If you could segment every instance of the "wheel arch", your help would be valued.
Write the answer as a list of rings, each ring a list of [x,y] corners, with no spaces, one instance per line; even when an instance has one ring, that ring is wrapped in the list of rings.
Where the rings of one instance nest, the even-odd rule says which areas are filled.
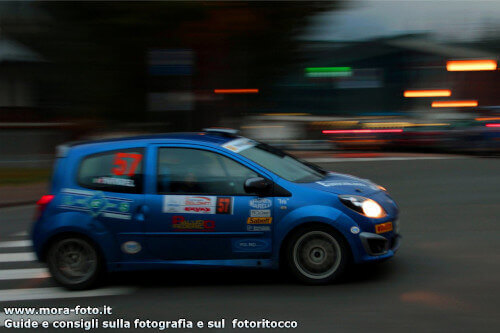
[[[82,239],[88,241],[96,250],[99,256],[103,259],[103,263],[107,260],[104,252],[98,242],[93,239],[88,235],[84,233],[76,231],[62,231],[52,235],[46,240],[42,246],[40,253],[40,261],[46,262],[47,256],[50,248],[52,244],[57,241],[67,238],[72,238],[70,237]],[[105,263],[103,266],[106,267]]]
[[[336,228],[332,225],[324,222],[310,221],[297,225],[288,231],[284,238],[282,239],[279,250],[279,263],[280,267],[283,267],[286,256],[285,250],[290,240],[296,234],[308,229],[313,229],[314,227],[327,229],[330,232],[341,239],[347,245],[348,251],[348,259],[351,263],[353,260],[353,254],[352,249],[350,243],[343,233]]]

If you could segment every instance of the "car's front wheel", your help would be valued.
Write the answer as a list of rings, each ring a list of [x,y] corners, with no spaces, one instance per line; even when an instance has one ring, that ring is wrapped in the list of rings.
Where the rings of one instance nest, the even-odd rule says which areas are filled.
[[[347,245],[344,239],[339,235],[328,228],[318,227],[310,227],[294,234],[289,241],[286,248],[288,266],[293,275],[299,280],[308,284],[323,284],[331,282],[338,279],[345,271],[348,263],[349,253]]]
[[[87,289],[95,285],[99,277],[102,270],[102,260],[95,246],[89,241],[83,238],[71,237],[59,239],[52,243],[48,251],[47,262],[51,275],[58,283],[67,288],[73,290],[78,290]]]

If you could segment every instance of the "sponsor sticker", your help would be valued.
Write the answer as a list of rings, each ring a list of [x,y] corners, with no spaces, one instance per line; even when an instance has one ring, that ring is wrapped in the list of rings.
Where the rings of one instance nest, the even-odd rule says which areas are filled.
[[[266,209],[271,207],[272,206],[272,202],[270,199],[266,198],[258,198],[250,200],[249,205],[254,208],[259,209]]]
[[[232,145],[228,144],[224,145],[223,147],[234,152],[237,152],[238,150],[238,148]]]
[[[61,190],[62,198],[59,207],[63,209],[81,211],[86,212],[94,217],[102,215],[103,217],[125,220],[131,220],[131,216],[130,212],[131,208],[132,200],[128,199],[111,196],[107,196],[101,191],[78,190],[65,188]]]
[[[125,220],[131,220],[131,215],[127,214],[123,214],[111,213],[105,212],[101,214],[103,215],[102,216],[110,218],[120,219]]]
[[[131,153],[117,152],[114,157],[113,166],[114,166],[111,170],[114,175],[120,176],[124,175],[133,176],[135,173],[142,159],[142,154],[136,153]]]
[[[223,148],[230,150],[236,153],[238,153],[244,150],[252,147],[256,145],[256,142],[252,140],[245,138],[239,138],[234,140],[233,140],[226,143],[226,144],[222,145]]]
[[[140,243],[139,243],[135,241],[129,241],[122,244],[121,248],[124,253],[133,254],[135,254],[141,251],[142,247],[141,247]]]
[[[278,201],[280,205],[287,205],[288,203],[288,198],[277,198]]]
[[[210,196],[185,196],[184,199],[184,205],[189,206],[211,206],[213,205],[214,197]]]
[[[271,212],[269,209],[257,210],[254,209],[250,210],[250,216],[253,217],[271,217]]]
[[[267,231],[271,231],[271,227],[267,225],[247,225],[247,231],[263,232]]]
[[[281,205],[280,208],[282,210],[286,210],[287,208],[288,202],[288,198],[277,198],[278,203]]]
[[[364,183],[360,182],[342,181],[318,181],[317,184],[327,187],[342,186],[362,186],[367,187],[368,185]]]
[[[351,233],[356,234],[358,234],[360,232],[360,228],[355,226],[354,226],[350,228]]]
[[[171,195],[165,195],[163,201],[163,213],[176,213],[199,214],[233,214],[233,197],[201,196]]]
[[[391,222],[388,222],[384,223],[375,225],[375,230],[377,234],[388,232],[393,230],[393,223]]]
[[[93,178],[92,182],[96,184],[105,185],[123,186],[128,187],[135,187],[135,183],[133,179],[120,178],[108,177],[95,177],[97,178]]]
[[[271,224],[272,222],[272,217],[248,217],[247,222],[247,224]]]
[[[216,213],[219,214],[232,214],[233,201],[233,197],[217,197],[216,206]]]
[[[192,220],[185,219],[185,216],[175,215],[172,218],[172,227],[174,231],[213,231],[215,228],[215,221],[211,220],[200,219]]]
[[[189,206],[181,206],[183,207],[182,212],[185,213],[190,213],[209,214],[214,214],[214,212],[213,207],[207,207]],[[176,213],[178,213],[177,209],[175,212]]]
[[[236,251],[262,251],[267,250],[270,248],[270,244],[267,240],[255,239],[245,239],[241,240],[233,240],[233,250]]]

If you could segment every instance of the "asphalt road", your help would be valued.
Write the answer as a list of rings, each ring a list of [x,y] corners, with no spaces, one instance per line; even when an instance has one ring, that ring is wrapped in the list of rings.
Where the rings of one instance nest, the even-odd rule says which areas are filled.
[[[267,271],[222,271],[146,272],[111,275],[103,288],[82,294],[47,288],[56,286],[49,278],[28,276],[11,280],[1,274],[7,270],[44,267],[34,262],[0,262],[0,306],[72,307],[76,305],[96,307],[106,305],[113,307],[113,315],[99,317],[100,321],[117,318],[150,320],[173,320],[184,318],[192,321],[226,319],[226,328],[218,331],[232,332],[230,320],[234,318],[253,320],[296,320],[299,326],[295,331],[309,332],[496,332],[500,327],[500,217],[500,159],[457,158],[451,159],[391,161],[347,162],[323,164],[328,169],[368,178],[386,187],[399,204],[402,212],[401,217],[402,247],[395,258],[382,264],[355,267],[345,283],[313,287],[296,284],[278,273]],[[22,235],[13,235],[27,229],[33,212],[31,207],[0,209],[0,254],[26,252],[23,248],[2,248],[3,242],[27,239]],[[24,296],[32,300],[10,301]],[[59,319],[76,320],[71,315]],[[68,298],[47,299],[55,296]]]

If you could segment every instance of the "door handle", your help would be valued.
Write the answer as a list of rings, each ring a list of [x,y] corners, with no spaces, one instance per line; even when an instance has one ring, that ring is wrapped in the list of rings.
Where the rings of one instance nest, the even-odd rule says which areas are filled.
[[[142,214],[147,215],[149,212],[149,207],[146,205],[140,205],[139,209],[139,213],[140,211]]]
[[[149,212],[149,207],[145,205],[142,205],[138,206],[135,216],[135,219],[140,222],[144,222],[146,217]]]

